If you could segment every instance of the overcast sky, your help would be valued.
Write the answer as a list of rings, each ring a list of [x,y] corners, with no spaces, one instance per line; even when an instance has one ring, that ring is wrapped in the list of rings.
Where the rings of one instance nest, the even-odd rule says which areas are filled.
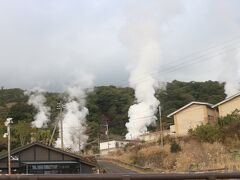
[[[158,67],[150,73],[157,79],[161,81],[170,81],[174,79],[189,81],[217,80],[238,82],[239,71],[240,25],[240,1],[236,0],[159,0],[20,0],[0,0],[0,85],[7,87],[18,87],[28,89],[38,86],[53,91],[59,91],[75,81],[85,72],[94,76],[94,85],[114,85],[127,86],[129,74],[137,62],[137,59],[132,59],[132,54],[139,54],[133,46],[145,42],[141,33],[141,28],[146,28],[150,24],[154,29],[154,38],[159,44],[159,60]],[[144,73],[138,78],[142,81],[145,77]]]

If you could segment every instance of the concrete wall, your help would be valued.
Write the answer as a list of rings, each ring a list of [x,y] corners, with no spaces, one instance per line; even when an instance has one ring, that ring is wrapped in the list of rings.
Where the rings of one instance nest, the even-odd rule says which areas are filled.
[[[144,141],[148,141],[146,142],[153,141],[158,141],[160,138],[160,133],[147,133],[145,134],[144,134],[138,137],[139,140]]]
[[[144,141],[151,142],[155,142],[159,140],[161,136],[161,132],[159,130],[158,132],[150,133],[146,133],[138,137],[139,140]],[[169,130],[164,130],[163,132],[163,136],[171,135]]]
[[[205,124],[208,122],[208,114],[213,115],[214,115],[214,110],[209,110],[206,105],[200,105],[194,104],[192,105],[178,113],[174,115],[174,124],[175,128],[176,136],[183,136],[188,135],[188,133],[189,129],[193,129],[197,127],[198,125]]]
[[[240,96],[237,97],[218,106],[219,112],[219,116],[222,117],[226,116],[226,115],[230,114],[236,110],[236,109],[240,110]]]
[[[100,150],[102,150],[110,148],[115,148],[116,146],[116,141],[107,141],[109,142],[104,142],[100,143]]]
[[[170,133],[173,134],[174,133],[175,135],[176,131],[175,125],[171,125],[170,128]]]
[[[130,142],[127,141],[110,141],[108,142],[104,142],[100,143],[100,154],[103,155],[107,155],[109,151],[110,152],[116,151],[120,148],[124,148],[123,147]],[[109,143],[109,148],[108,146]]]
[[[110,149],[115,148],[119,148],[123,147],[127,144],[129,143],[126,141],[117,141],[113,140],[115,141],[104,142],[100,143],[100,150],[104,150],[109,148]]]

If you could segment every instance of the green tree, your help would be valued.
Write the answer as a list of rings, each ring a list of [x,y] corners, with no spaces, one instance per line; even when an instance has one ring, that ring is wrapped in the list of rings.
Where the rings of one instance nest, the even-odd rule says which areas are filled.
[[[126,133],[126,129],[125,124],[128,120],[128,111],[129,107],[133,104],[134,100],[134,93],[133,89],[129,88],[120,88],[113,86],[102,86],[100,87],[96,87],[93,92],[88,95],[87,102],[87,106],[89,110],[89,114],[87,118],[90,122],[92,121],[97,122],[100,124],[106,124],[106,119],[107,119],[109,126],[109,131],[110,133],[123,136]]]
[[[20,141],[20,145],[22,146],[28,143],[29,141],[30,143],[31,137],[31,128],[30,124],[24,121],[19,121],[18,123],[12,126],[12,127],[14,134],[13,134],[16,138],[19,143]]]
[[[24,120],[25,121],[29,123],[32,121],[33,121],[34,115],[36,112],[36,110],[31,106],[25,103],[21,102],[22,103],[18,103],[12,106],[9,110],[8,116],[13,118],[13,122],[16,122]]]
[[[38,142],[48,145],[50,141],[51,137],[51,130],[49,129],[41,129],[33,128],[32,137],[31,141],[34,142]]]

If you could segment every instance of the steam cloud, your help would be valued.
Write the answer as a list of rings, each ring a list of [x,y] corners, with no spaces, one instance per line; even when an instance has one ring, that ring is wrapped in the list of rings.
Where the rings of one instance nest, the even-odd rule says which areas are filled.
[[[85,106],[86,91],[91,89],[85,89],[91,87],[93,83],[93,79],[91,75],[84,74],[83,76],[82,74],[83,82],[82,80],[67,89],[68,98],[68,102],[65,105],[65,107],[63,119],[63,136],[64,148],[69,148],[73,151],[79,151],[84,148],[86,141],[87,143],[88,137],[86,134],[87,125],[86,122],[86,117],[88,114],[88,110]],[[61,147],[61,131],[59,128],[59,136],[56,142],[56,147]]]
[[[137,85],[134,87],[135,91],[135,95],[137,99],[137,104],[132,105],[129,109],[128,114],[129,118],[129,122],[126,125],[128,132],[126,136],[126,139],[134,139],[138,137],[138,136],[147,132],[147,127],[152,124],[155,124],[156,119],[155,115],[157,111],[157,107],[159,106],[160,102],[155,98],[154,93],[154,86],[155,80],[150,76],[148,82]]]
[[[50,107],[49,107],[45,105],[46,101],[46,99],[44,95],[44,90],[40,88],[35,88],[29,91],[25,91],[25,95],[28,95],[29,97],[28,103],[29,105],[33,105],[37,110],[38,111],[34,118],[34,120],[32,123],[32,127],[41,128],[46,126],[50,119],[49,120],[50,114]]]
[[[137,102],[137,104],[132,105],[129,109],[128,113],[129,121],[126,125],[128,132],[125,139],[134,139],[143,133],[147,132],[147,127],[152,124],[155,124],[157,108],[159,106],[160,102],[155,98],[154,93],[155,95],[154,85],[156,81],[150,74],[146,74],[148,80],[136,83],[136,80],[145,72],[146,68],[150,70],[154,69],[155,65],[158,64],[159,57],[158,53],[159,49],[158,43],[153,40],[148,40],[150,41],[145,42],[143,47],[139,50],[140,54],[139,61],[135,69],[131,73],[129,81],[131,87],[135,88],[135,95]]]
[[[226,82],[225,87],[225,93],[228,95],[226,96],[231,96],[239,92],[240,88],[240,84],[239,79],[240,81],[239,72],[239,60],[240,56],[239,52],[235,51],[232,51],[228,53],[223,57],[222,64],[223,69],[221,74],[220,76],[222,80]],[[225,60],[228,59],[228,61]]]
[[[136,139],[138,136],[147,132],[147,127],[152,124],[155,124],[156,119],[157,119],[155,115],[159,106],[160,102],[156,99],[155,95],[155,91],[154,87],[157,83],[156,79],[150,74],[154,71],[156,71],[159,66],[160,62],[160,47],[156,30],[156,24],[151,20],[151,16],[143,17],[140,15],[140,19],[132,19],[132,20],[123,31],[123,40],[127,41],[126,45],[130,51],[129,52],[132,59],[133,64],[131,70],[129,81],[130,86],[135,90],[136,103],[130,107],[128,112],[129,122],[125,123],[128,131],[126,135],[126,139]],[[147,23],[143,25],[141,21],[144,17]]]

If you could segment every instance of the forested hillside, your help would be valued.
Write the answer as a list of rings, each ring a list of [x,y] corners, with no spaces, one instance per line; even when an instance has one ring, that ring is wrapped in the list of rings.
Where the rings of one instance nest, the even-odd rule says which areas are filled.
[[[0,151],[6,150],[6,140],[1,136],[5,133],[6,129],[4,122],[7,117],[12,117],[14,122],[12,126],[12,146],[17,147],[32,141],[40,141],[44,143],[48,143],[59,113],[57,109],[57,104],[60,100],[64,100],[64,94],[58,93],[46,93],[47,105],[51,107],[51,120],[47,128],[41,129],[31,128],[30,124],[36,114],[36,110],[31,106],[27,104],[28,97],[24,95],[24,90],[18,89],[6,89],[2,88],[0,91]],[[89,142],[91,142],[97,139],[104,140],[106,139],[105,133],[106,129],[106,125],[108,122],[110,138],[124,138],[126,131],[125,124],[128,119],[128,109],[135,101],[133,88],[123,88],[112,86],[101,86],[99,87],[95,87],[94,90],[87,95],[86,105],[89,110],[89,114],[87,117]],[[213,104],[223,100],[226,96],[224,92],[224,84],[217,82],[210,81],[204,82],[186,82],[174,81],[167,84],[165,88],[158,89],[156,92],[156,96],[161,102],[163,117],[163,121],[172,121],[166,118],[166,115],[192,101],[205,101]],[[92,149],[97,152],[97,140],[94,144],[90,144],[85,148]],[[53,137],[57,139],[57,134]]]
[[[207,102],[212,104],[216,104],[216,103],[221,101],[226,98],[226,96],[224,88],[224,83],[220,83],[216,81],[197,82],[191,81],[193,82],[186,82],[176,81],[176,80],[169,83],[167,83],[166,87],[162,89],[159,89],[156,94],[157,98],[160,99],[162,108],[162,113],[165,120],[167,115],[192,101],[196,101]]]

